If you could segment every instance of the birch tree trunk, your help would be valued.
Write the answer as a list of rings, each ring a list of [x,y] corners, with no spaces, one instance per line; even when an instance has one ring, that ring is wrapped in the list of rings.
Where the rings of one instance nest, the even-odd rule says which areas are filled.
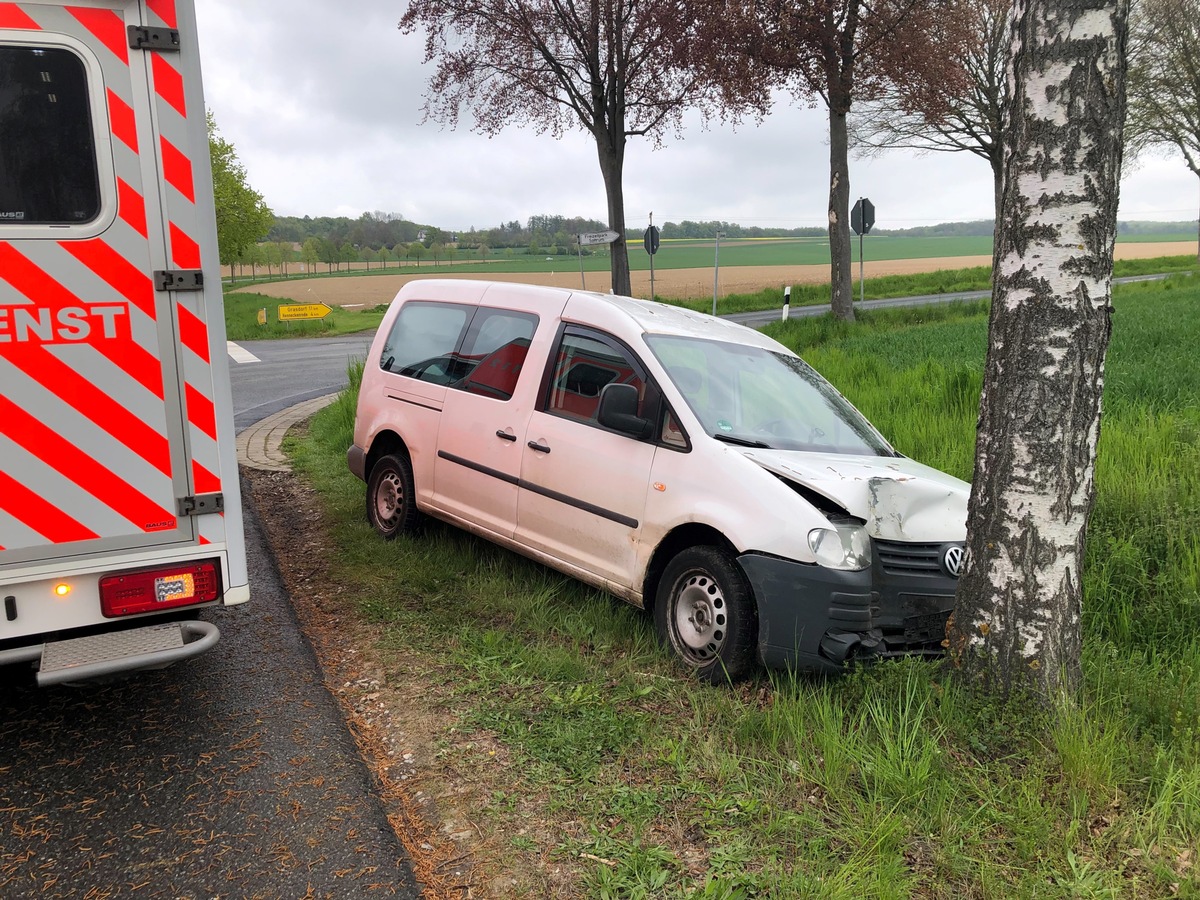
[[[968,516],[967,560],[947,638],[950,659],[966,679],[1000,695],[1029,690],[1047,703],[1078,688],[1080,677],[1082,578],[1086,525],[1093,504],[1096,447],[1099,434],[1105,353],[1110,335],[1111,285],[1125,102],[1125,59],[1129,0],[1016,0],[1009,74],[1012,103],[1006,125],[1002,215],[997,227],[989,343],[979,421],[973,489]]]

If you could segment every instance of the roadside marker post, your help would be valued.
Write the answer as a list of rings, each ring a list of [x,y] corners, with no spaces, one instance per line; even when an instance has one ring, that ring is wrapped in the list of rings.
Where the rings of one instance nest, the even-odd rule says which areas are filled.
[[[789,285],[784,288],[784,301],[782,315],[782,321],[788,321],[790,310],[790,302],[791,286]]]

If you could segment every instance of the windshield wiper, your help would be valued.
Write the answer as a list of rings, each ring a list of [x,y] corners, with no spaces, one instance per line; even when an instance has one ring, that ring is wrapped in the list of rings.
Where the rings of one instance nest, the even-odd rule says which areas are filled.
[[[759,440],[739,437],[730,434],[720,433],[710,435],[714,438],[720,441],[740,446],[767,449],[772,449],[771,445]]]

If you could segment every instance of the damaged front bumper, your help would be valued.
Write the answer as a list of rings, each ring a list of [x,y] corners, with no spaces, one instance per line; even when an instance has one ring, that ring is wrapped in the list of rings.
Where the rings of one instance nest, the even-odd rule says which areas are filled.
[[[757,601],[759,617],[759,654],[764,666],[814,672],[838,672],[850,660],[912,655],[941,656],[947,618],[953,608],[956,579],[947,573],[942,563],[947,549],[957,544],[875,544],[872,566],[862,571],[841,571],[756,553],[744,554],[737,559],[749,580]]]

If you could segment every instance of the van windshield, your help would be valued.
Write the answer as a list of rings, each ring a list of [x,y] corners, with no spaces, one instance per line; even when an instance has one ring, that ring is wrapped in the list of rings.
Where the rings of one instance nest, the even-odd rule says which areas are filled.
[[[708,433],[717,439],[746,446],[848,455],[895,456],[895,452],[869,422],[818,373],[797,356],[746,345],[675,335],[647,334],[645,340]]]

